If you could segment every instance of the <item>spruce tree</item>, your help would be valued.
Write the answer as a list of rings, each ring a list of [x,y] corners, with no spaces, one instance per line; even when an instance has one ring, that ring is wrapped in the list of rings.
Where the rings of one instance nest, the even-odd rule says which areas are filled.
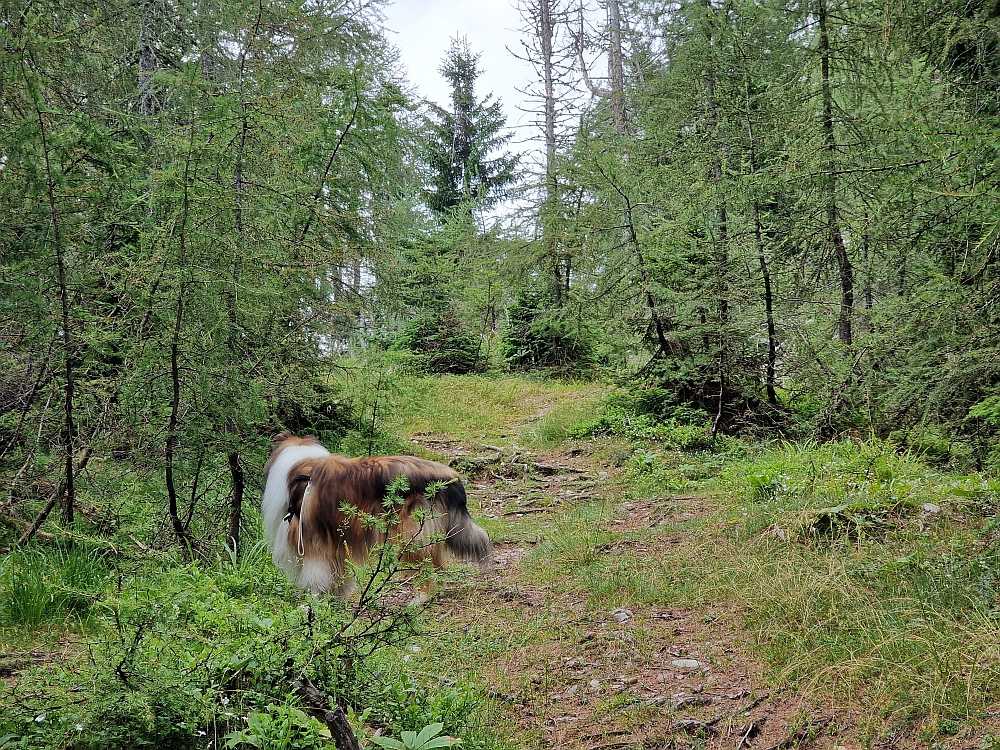
[[[489,94],[479,101],[475,92],[475,85],[482,72],[479,66],[480,55],[471,52],[466,38],[454,38],[439,70],[452,87],[451,110],[429,102],[430,114],[425,118],[424,139],[424,157],[429,173],[423,193],[428,206],[437,214],[443,215],[466,203],[488,208],[504,197],[507,189],[515,182],[518,156],[504,150],[513,135],[505,130],[506,119],[499,101]]]

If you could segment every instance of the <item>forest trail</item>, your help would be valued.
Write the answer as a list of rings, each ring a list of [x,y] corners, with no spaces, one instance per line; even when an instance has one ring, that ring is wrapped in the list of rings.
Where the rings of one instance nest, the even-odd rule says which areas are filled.
[[[858,748],[852,718],[764,682],[762,666],[749,655],[739,604],[723,601],[703,601],[694,606],[672,605],[669,592],[656,592],[653,580],[684,587],[686,578],[699,576],[697,562],[727,544],[715,515],[718,502],[710,495],[632,497],[622,459],[623,446],[600,441],[565,441],[553,448],[533,450],[498,446],[508,435],[478,435],[471,441],[449,434],[424,432],[410,439],[424,451],[456,466],[466,478],[473,514],[489,527],[495,542],[494,569],[484,578],[476,577],[445,586],[427,611],[431,622],[426,649],[439,661],[452,659],[488,689],[498,724],[509,724],[521,747],[606,749],[617,748]],[[549,412],[537,403],[526,403],[522,430]]]

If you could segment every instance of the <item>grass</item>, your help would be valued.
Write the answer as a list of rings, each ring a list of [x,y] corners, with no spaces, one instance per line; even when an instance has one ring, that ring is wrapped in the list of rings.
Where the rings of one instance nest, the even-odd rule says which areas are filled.
[[[801,690],[869,706],[862,728],[865,741],[874,741],[887,725],[916,726],[936,718],[971,731],[1000,698],[1000,637],[995,584],[1000,565],[994,543],[984,536],[983,516],[998,501],[994,482],[985,476],[949,476],[886,443],[775,446],[725,469],[715,483],[719,495],[728,501],[732,561],[721,582],[729,599],[741,599],[757,650],[773,666],[775,682],[797,684]]]
[[[396,383],[385,418],[388,427],[401,435],[433,435],[468,441],[487,440],[506,445],[517,443],[523,446],[548,447],[562,441],[571,427],[596,412],[600,398],[605,390],[602,386],[515,376],[403,376]]]
[[[917,586],[909,594],[892,593],[885,579],[858,576],[858,569],[870,563],[872,554],[842,548],[834,553],[765,543],[742,552],[732,560],[727,598],[740,597],[754,648],[773,668],[774,684],[795,684],[800,691],[849,703],[865,704],[875,711],[867,714],[861,730],[871,741],[886,725],[899,725],[937,715],[968,722],[982,716],[997,699],[1000,656],[997,624],[975,601],[966,600],[963,606],[929,607]]]
[[[33,548],[16,549],[7,555],[0,567],[0,628],[35,628],[52,621],[67,623],[87,617],[92,604],[98,600],[108,581],[109,571],[98,550],[83,543],[77,543],[71,547],[57,546],[48,550]]]
[[[641,671],[679,642],[760,669],[755,691],[812,698],[847,719],[844,746],[874,746],[892,735],[900,746],[925,748],[1000,747],[1000,725],[993,715],[1000,700],[1000,524],[993,520],[1000,503],[1000,483],[986,475],[952,475],[887,442],[749,445],[724,440],[714,453],[677,426],[564,442],[599,420],[603,386],[512,377],[402,377],[386,387],[382,428],[402,444],[416,436],[539,451],[565,446],[608,473],[582,501],[539,503],[549,490],[524,475],[482,484],[471,495],[503,491],[533,503],[534,513],[483,520],[497,543],[525,548],[524,560],[489,580],[455,574],[422,619],[414,637],[356,665],[350,679],[326,637],[344,627],[346,611],[336,603],[318,603],[291,588],[274,568],[262,543],[250,544],[244,557],[189,562],[78,543],[71,549],[40,545],[14,552],[0,563],[0,630],[7,652],[29,652],[64,639],[73,644],[58,661],[19,668],[17,706],[0,706],[0,737],[11,733],[10,747],[82,746],[108,746],[128,738],[181,747],[198,746],[201,731],[250,731],[242,717],[299,720],[287,692],[289,660],[358,708],[356,719],[392,734],[440,721],[471,748],[544,747],[554,743],[551,728],[575,711],[605,730],[640,732],[677,717],[607,687],[613,677]],[[600,662],[599,689],[589,693],[589,675],[566,667],[566,661]],[[672,620],[652,623],[649,612],[681,610],[687,618],[675,632]],[[635,611],[625,630],[610,620],[616,608]],[[695,687],[691,680],[663,686],[664,694]],[[712,636],[699,634],[718,617],[723,624]]]

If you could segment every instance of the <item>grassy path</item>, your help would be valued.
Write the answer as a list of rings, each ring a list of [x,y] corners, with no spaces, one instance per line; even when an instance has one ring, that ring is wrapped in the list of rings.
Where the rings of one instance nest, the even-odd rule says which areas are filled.
[[[568,427],[594,416],[603,391],[599,387],[513,379],[442,379],[410,382],[420,407],[394,425],[418,452],[452,462],[466,475],[475,512],[496,542],[495,569],[485,578],[464,579],[444,588],[428,612],[432,623],[422,651],[428,673],[468,676],[492,697],[483,717],[489,732],[524,748],[843,748],[1000,749],[1000,715],[994,702],[1000,674],[1000,628],[972,597],[986,579],[949,550],[983,548],[970,540],[991,500],[988,492],[981,511],[963,499],[979,479],[939,474],[888,447],[815,447],[762,454],[763,468],[747,456],[736,475],[763,483],[766,492],[755,506],[746,505],[724,481],[709,492],[696,480],[675,492],[635,474],[635,446],[613,440],[574,440]],[[705,476],[713,455],[661,453],[652,463],[675,462],[680,475]],[[840,508],[851,506],[853,530],[809,537],[808,526],[825,504],[829,523],[841,523]]]
[[[628,447],[610,442],[560,440],[558,426],[593,410],[601,389],[534,384],[510,399],[511,381],[500,381],[497,401],[489,402],[490,383],[480,383],[483,392],[426,391],[420,414],[399,426],[419,452],[451,462],[463,470],[478,515],[496,542],[495,566],[489,576],[446,587],[428,612],[433,623],[423,651],[429,669],[449,674],[469,674],[493,696],[487,719],[519,747],[557,748],[700,747],[791,747],[808,739],[814,748],[837,747],[852,721],[764,683],[761,666],[747,655],[739,605],[709,595],[705,573],[727,545],[714,499],[705,495],[638,497],[627,484],[622,464]],[[463,423],[463,409],[479,409],[485,418]]]
[[[291,680],[307,673],[352,709],[363,734],[417,729],[437,721],[488,750],[523,748],[671,748],[1000,750],[1000,481],[987,474],[956,475],[877,439],[824,444],[755,446],[730,440],[722,453],[671,449],[703,434],[697,425],[666,426],[652,438],[579,440],[579,424],[595,420],[605,387],[509,377],[434,377],[395,380],[378,416],[387,447],[451,462],[465,477],[472,510],[496,544],[493,569],[485,575],[455,570],[423,613],[417,639],[376,653],[359,680],[344,672],[338,650],[354,630],[350,608],[337,601],[317,601],[290,585],[259,542],[241,558],[186,562],[168,545],[156,547],[157,526],[143,527],[154,545],[140,543],[129,526],[80,541],[70,553],[47,543],[9,555],[0,568],[0,747],[220,747],[254,731],[241,746],[288,748],[273,738],[290,725],[322,747],[321,725],[301,711],[299,696],[284,693]],[[114,520],[123,506],[117,494],[95,494],[95,510]],[[389,586],[387,615],[398,614],[413,592]],[[158,497],[152,485],[135,489],[127,507]]]

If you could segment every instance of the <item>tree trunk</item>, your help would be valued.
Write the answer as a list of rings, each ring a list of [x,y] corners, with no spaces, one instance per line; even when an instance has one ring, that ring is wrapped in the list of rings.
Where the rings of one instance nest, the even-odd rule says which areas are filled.
[[[625,82],[621,32],[622,28],[620,12],[620,5],[618,0],[607,0],[609,41],[608,54],[608,61],[609,79],[611,91],[611,103],[616,129],[619,134],[625,134],[627,127],[625,93]]]
[[[544,89],[543,102],[543,125],[545,144],[545,191],[542,221],[542,242],[547,262],[550,268],[550,294],[552,302],[556,307],[561,307],[564,299],[563,291],[568,282],[562,278],[555,224],[558,195],[558,185],[556,171],[556,136],[555,119],[556,115],[554,53],[554,22],[552,16],[552,0],[538,0],[538,28]]]
[[[776,356],[777,342],[773,306],[773,294],[770,274],[765,252],[759,206],[755,199],[753,207],[755,240],[757,245],[759,263],[764,287],[764,298],[768,345],[765,378],[765,388],[768,402],[772,405],[777,405],[777,399],[775,386],[776,376]]]
[[[175,456],[180,442],[179,436],[181,393],[180,370],[180,348],[187,282],[182,279],[187,258],[187,236],[186,231],[190,208],[190,172],[193,156],[196,118],[192,117],[189,132],[188,152],[186,156],[182,178],[182,201],[178,235],[179,252],[177,272],[179,279],[174,323],[170,347],[170,370],[171,392],[170,410],[165,443],[165,480],[168,497],[168,512],[175,534],[190,557],[194,555],[193,540],[186,524],[179,518],[178,493],[174,473]],[[192,498],[196,493],[196,487],[192,487]]]
[[[165,481],[168,498],[168,514],[175,534],[190,556],[192,552],[190,535],[179,515],[178,493],[175,478],[174,469],[176,450],[179,444],[178,429],[181,392],[180,377],[179,345],[184,305],[184,285],[182,284],[178,294],[173,335],[171,342],[170,370],[171,386],[171,400],[164,457],[165,465]]]
[[[154,76],[157,66],[157,56],[154,44],[155,40],[155,0],[139,0],[138,59],[138,105],[140,117],[149,118],[155,114],[157,110],[154,87]]]
[[[660,315],[652,292],[651,281],[636,229],[634,218],[634,206],[627,192],[611,180],[609,176],[599,167],[597,168],[608,183],[619,195],[625,206],[624,216],[625,224],[624,229],[627,241],[635,253],[640,277],[640,282],[651,318],[651,322],[659,350],[654,357],[660,355],[666,357],[673,353],[680,354],[680,345],[675,346],[679,351],[674,352],[675,348],[667,337],[670,327],[669,323],[663,320]]]
[[[238,557],[241,553],[240,536],[242,509],[245,487],[245,474],[240,463],[239,452],[233,451],[228,456],[232,486],[232,498],[231,496],[227,541],[234,555]]]
[[[841,292],[840,312],[838,322],[838,337],[847,346],[853,345],[852,328],[852,314],[854,299],[854,272],[839,224],[839,215],[837,199],[836,166],[837,145],[835,139],[830,65],[831,57],[826,0],[818,0],[819,48],[821,60],[822,115],[822,129],[824,145],[827,156],[827,173],[825,177],[827,239],[837,263]]]
[[[769,404],[777,405],[775,382],[776,378],[776,355],[777,343],[773,307],[773,293],[770,273],[765,251],[759,202],[755,196],[753,203],[754,231],[755,241],[764,289],[765,318],[767,330],[768,347],[765,374],[765,390]],[[749,152],[749,168],[751,176],[756,175],[756,147],[749,79],[745,77],[745,96]]]
[[[718,206],[716,212],[717,231],[716,238],[716,292],[718,316],[717,346],[718,350],[717,375],[719,383],[717,408],[712,429],[713,445],[723,418],[727,374],[726,369],[727,359],[726,352],[728,341],[727,330],[729,310],[728,286],[727,279],[729,261],[728,256],[728,216],[723,187],[723,161],[726,155],[726,150],[719,137],[719,120],[715,89],[715,71],[710,68],[706,74],[706,97],[711,137],[710,146],[713,153],[711,172],[717,192]],[[714,42],[710,18],[706,33],[709,43]],[[706,0],[707,12],[713,14],[711,4]]]
[[[63,490],[65,494],[64,520],[70,528],[74,523],[75,503],[74,465],[75,441],[74,409],[75,401],[75,355],[71,321],[67,274],[60,219],[55,193],[55,178],[50,157],[48,135],[40,101],[36,94],[33,102],[38,125],[46,176],[46,191],[57,271],[57,283],[59,292],[61,316],[61,333],[64,373],[64,414],[63,433],[64,467]]]

